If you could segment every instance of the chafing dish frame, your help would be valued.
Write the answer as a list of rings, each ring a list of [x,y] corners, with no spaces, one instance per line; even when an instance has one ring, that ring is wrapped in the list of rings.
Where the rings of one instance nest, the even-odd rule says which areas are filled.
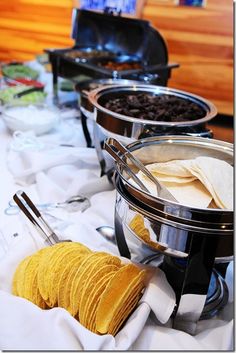
[[[220,258],[228,260],[232,257],[234,251],[233,246],[233,211],[229,210],[209,209],[198,209],[179,205],[179,209],[183,210],[185,218],[172,219],[172,215],[175,214],[176,204],[157,198],[157,203],[160,203],[160,209],[164,205],[163,212],[158,213],[159,209],[155,209],[155,205],[150,204],[148,200],[150,196],[142,191],[143,198],[140,197],[140,193],[132,195],[121,176],[122,170],[118,167],[115,181],[115,185],[117,190],[117,196],[115,212],[115,223],[117,244],[121,255],[130,258],[130,254],[129,247],[126,241],[126,232],[128,228],[125,219],[126,212],[124,207],[131,210],[142,214],[148,220],[157,224],[157,229],[164,226],[163,231],[164,236],[166,233],[164,228],[169,228],[172,235],[169,239],[170,242],[168,247],[168,238],[161,238],[161,229],[159,234],[160,238],[157,242],[166,243],[166,249],[158,251],[164,254],[164,258],[170,256],[181,261],[186,261],[186,267],[184,271],[181,289],[177,299],[177,306],[174,314],[173,327],[177,329],[185,331],[191,334],[195,333],[197,323],[202,313],[206,299],[211,276],[216,258],[220,263]],[[198,155],[206,155],[222,159],[233,164],[233,145],[226,142],[203,138],[193,138],[186,136],[161,136],[163,137],[148,138],[134,142],[126,147],[133,153],[138,152],[142,153],[137,157],[147,164],[149,162],[142,160],[141,156],[145,157],[141,150],[156,143],[159,147],[163,143],[172,147],[175,152],[176,158],[178,158],[177,147],[186,141],[188,145],[188,154],[186,151],[186,158],[190,159],[191,147],[200,145],[205,146],[205,154],[200,147]],[[169,157],[163,155],[163,150],[159,161]],[[196,150],[193,149],[193,159],[197,154]],[[179,238],[179,234],[183,236],[182,243]],[[130,229],[129,233],[134,235]],[[176,239],[176,246],[173,247]],[[173,155],[173,150],[169,155]],[[141,238],[139,243],[142,244]],[[226,304],[225,300],[222,305]],[[166,273],[168,279],[168,273]]]

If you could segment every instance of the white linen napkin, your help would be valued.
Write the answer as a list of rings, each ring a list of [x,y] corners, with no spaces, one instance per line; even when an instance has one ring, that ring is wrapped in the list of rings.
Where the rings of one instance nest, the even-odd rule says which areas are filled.
[[[63,202],[69,197],[81,194],[89,197],[98,192],[113,189],[106,176],[100,177],[100,170],[95,149],[83,147],[65,147],[42,142],[42,138],[36,138],[36,144],[38,143],[38,147],[29,145],[25,148],[17,150],[10,148],[7,157],[7,162],[8,168],[14,179],[17,184],[25,187],[34,185],[41,202]],[[35,138],[29,135],[29,138]]]
[[[98,167],[97,157],[95,152],[93,149],[89,149],[82,147],[78,148],[66,147],[59,147],[51,148],[46,146],[44,149],[38,151],[26,150],[18,151],[20,152],[10,151],[8,158],[8,167],[10,171],[15,178],[18,183],[23,184],[31,184],[35,182],[36,174],[43,171],[46,172],[52,168],[59,166],[66,166],[73,165],[77,168],[86,168],[97,169]]]
[[[123,329],[114,337],[110,335],[105,335],[101,336],[91,332],[84,327],[77,321],[65,310],[61,308],[55,308],[48,310],[43,310],[28,301],[18,297],[15,297],[5,292],[0,290],[0,299],[1,303],[0,312],[0,328],[1,332],[0,339],[0,348],[4,350],[62,350],[94,350],[98,351],[109,350],[127,350],[137,337],[143,328],[150,311],[149,307],[145,304],[140,305],[127,322]]]
[[[156,268],[154,273],[150,280],[146,289],[140,301],[140,302],[148,304],[154,313],[158,321],[163,324],[167,323],[172,313],[176,303],[176,298],[175,294],[173,290],[169,284],[164,273],[158,268]]]

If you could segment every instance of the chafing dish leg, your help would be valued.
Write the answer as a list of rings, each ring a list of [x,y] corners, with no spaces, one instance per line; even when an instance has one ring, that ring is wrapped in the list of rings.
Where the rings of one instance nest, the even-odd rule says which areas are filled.
[[[51,58],[52,71],[53,81],[53,99],[55,104],[57,105],[58,103],[58,62],[57,58]]]
[[[101,142],[99,136],[99,130],[98,126],[96,122],[94,122],[93,127],[93,132],[94,144],[96,151],[97,155],[101,170],[101,177],[106,174],[106,163],[105,159],[101,145]]]
[[[87,145],[88,148],[92,147],[92,142],[91,138],[87,125],[87,118],[81,111],[81,122],[84,135]]]
[[[115,230],[116,242],[121,256],[131,259],[131,255],[128,246],[126,242],[124,233],[123,228],[123,223],[121,218],[117,211],[116,207],[115,209]],[[116,201],[119,202],[119,200]]]
[[[198,234],[193,234],[190,245],[190,249],[183,280],[181,292],[177,309],[173,323],[173,328],[184,331],[193,335],[195,334],[196,326],[199,319],[202,313],[206,300],[215,258],[217,243],[217,236],[210,236]]]

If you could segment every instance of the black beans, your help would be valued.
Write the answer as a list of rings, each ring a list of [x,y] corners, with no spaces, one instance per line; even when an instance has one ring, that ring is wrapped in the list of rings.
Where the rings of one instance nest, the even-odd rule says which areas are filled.
[[[105,103],[105,107],[110,110],[118,113],[124,115],[147,120],[170,122],[176,122],[189,121],[198,119],[203,118],[206,114],[205,110],[202,107],[188,99],[185,99],[171,95],[163,94],[159,95],[155,95],[144,93],[140,93],[135,95],[125,95],[122,97],[112,99]]]

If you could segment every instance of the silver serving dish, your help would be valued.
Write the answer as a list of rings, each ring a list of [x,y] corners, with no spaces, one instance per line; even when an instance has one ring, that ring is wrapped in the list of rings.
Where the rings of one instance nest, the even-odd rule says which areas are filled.
[[[91,104],[94,108],[93,116],[97,123],[106,131],[108,136],[112,136],[117,138],[124,137],[131,139],[129,140],[139,139],[143,137],[155,135],[163,131],[163,127],[167,129],[174,129],[182,128],[186,130],[187,133],[187,127],[198,127],[203,131],[206,123],[210,120],[214,118],[217,113],[216,107],[209,101],[201,97],[184,91],[160,86],[140,84],[135,84],[137,85],[114,86],[98,88],[92,91],[88,94],[88,98]],[[205,111],[205,116],[199,119],[176,122],[156,121],[136,118],[119,114],[105,108],[105,105],[109,100],[131,94],[137,94],[140,93],[147,93],[153,95],[170,95],[194,102]],[[195,133],[196,136],[203,136],[203,134]]]
[[[202,314],[213,269],[215,263],[224,263],[232,260],[234,250],[233,241],[234,228],[233,223],[233,211],[224,209],[196,208],[185,206],[153,196],[137,188],[130,183],[125,170],[117,166],[115,182],[117,193],[115,212],[115,224],[117,245],[122,256],[131,257],[135,254],[137,259],[155,252],[164,255],[164,264],[173,261],[172,271],[166,270],[167,278],[178,294],[178,308],[175,314],[174,327],[193,334],[196,328],[196,324]],[[143,164],[168,161],[174,159],[190,159],[199,156],[208,156],[221,159],[233,165],[233,145],[225,142],[198,137],[178,136],[164,136],[143,139],[126,146]],[[141,216],[153,242],[140,237],[131,227],[130,223],[136,215]],[[183,281],[176,284],[174,272],[181,277]],[[120,157],[125,159],[125,155]],[[185,267],[181,267],[183,262]]]
[[[175,202],[156,197],[136,187],[131,183],[128,175],[124,169],[117,164],[117,173],[116,184],[118,187],[118,191],[131,207],[148,219],[148,223],[152,220],[151,224],[162,223],[162,228],[158,227],[158,232],[154,241],[162,246],[162,252],[170,255],[184,257],[188,254],[188,245],[187,238],[189,232],[196,232],[199,234],[210,234],[214,235],[218,234],[224,246],[220,242],[217,251],[217,257],[231,256],[233,250],[232,243],[233,221],[233,211],[222,209],[214,209],[210,208],[202,209],[185,206]],[[206,156],[221,159],[233,165],[233,148],[232,144],[226,142],[210,139],[196,137],[180,136],[164,136],[160,137],[149,138],[137,141],[126,147],[144,164],[159,162],[163,162],[175,159],[191,159],[200,156]],[[131,170],[135,171],[135,167],[130,165]],[[140,238],[141,243],[146,242]],[[178,229],[174,233],[173,228]],[[145,244],[150,248],[150,244]],[[125,154],[122,158],[126,159]],[[167,245],[170,241],[171,246]],[[171,228],[171,232],[167,231]],[[164,232],[161,231],[164,227]]]

